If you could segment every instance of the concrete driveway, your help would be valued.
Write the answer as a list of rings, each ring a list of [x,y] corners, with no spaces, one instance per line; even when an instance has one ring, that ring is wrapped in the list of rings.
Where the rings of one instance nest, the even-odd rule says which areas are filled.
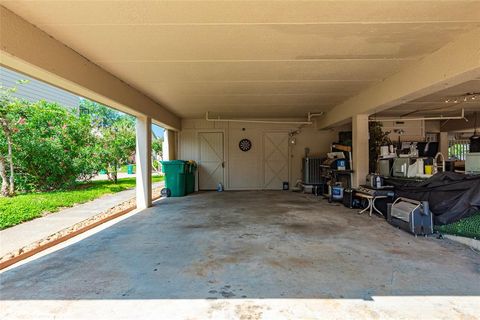
[[[87,310],[108,316],[109,305],[116,310],[125,310],[129,316],[156,301],[149,311],[170,312],[179,318],[186,318],[197,305],[199,318],[211,318],[241,309],[233,318],[254,314],[262,318],[275,311],[275,319],[281,318],[283,308],[314,317],[325,312],[334,316],[356,316],[369,318],[373,314],[386,318],[406,314],[412,316],[477,316],[480,293],[480,255],[468,248],[449,241],[432,238],[417,238],[390,226],[382,218],[358,215],[357,211],[310,196],[288,192],[251,192],[200,193],[182,198],[170,198],[160,201],[156,205],[72,245],[1,274],[1,307],[12,317],[35,311],[42,315],[66,316]]]

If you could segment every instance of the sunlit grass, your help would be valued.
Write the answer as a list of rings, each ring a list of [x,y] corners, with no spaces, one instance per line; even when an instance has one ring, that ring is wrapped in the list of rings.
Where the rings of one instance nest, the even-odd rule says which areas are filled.
[[[111,194],[130,189],[135,187],[135,178],[124,178],[118,180],[117,185],[110,181],[94,181],[86,183],[78,183],[73,189],[58,191],[33,193],[21,194],[11,198],[0,198],[0,230],[16,225],[23,222],[37,218],[46,213],[56,212],[65,207],[70,207],[93,200],[107,194]],[[162,181],[164,177],[158,176],[153,176],[151,181],[155,182]]]

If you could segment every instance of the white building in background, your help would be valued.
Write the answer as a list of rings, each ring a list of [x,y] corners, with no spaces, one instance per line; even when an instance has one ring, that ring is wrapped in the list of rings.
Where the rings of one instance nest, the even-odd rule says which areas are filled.
[[[45,100],[49,102],[54,102],[66,107],[74,108],[78,108],[80,100],[80,97],[71,93],[22,74],[0,66],[0,85],[4,87],[17,87],[17,91],[13,94],[19,98],[34,102],[41,100]],[[17,83],[22,80],[28,80],[28,83],[20,84]]]

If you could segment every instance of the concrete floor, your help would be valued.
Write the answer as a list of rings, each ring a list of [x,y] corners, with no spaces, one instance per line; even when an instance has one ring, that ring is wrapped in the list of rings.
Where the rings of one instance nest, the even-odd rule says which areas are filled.
[[[0,294],[5,306],[18,306],[19,302],[35,305],[34,301],[63,301],[66,305],[52,309],[60,314],[72,300],[143,300],[176,299],[180,301],[195,299],[211,299],[211,303],[223,299],[319,299],[323,301],[345,301],[356,300],[369,301],[392,297],[433,296],[453,297],[461,315],[470,315],[467,307],[480,302],[480,255],[468,248],[450,241],[431,238],[417,238],[390,226],[381,218],[361,215],[338,204],[332,204],[310,195],[271,191],[267,192],[247,192],[201,193],[182,198],[170,198],[159,202],[153,207],[118,223],[79,242],[1,274]]]

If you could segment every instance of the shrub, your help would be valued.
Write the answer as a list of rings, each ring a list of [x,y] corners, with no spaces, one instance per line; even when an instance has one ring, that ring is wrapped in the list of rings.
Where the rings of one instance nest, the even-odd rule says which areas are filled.
[[[79,176],[90,176],[98,170],[98,157],[95,153],[95,138],[91,131],[90,121],[88,117],[79,117],[71,111],[57,104],[42,101],[28,106],[24,112],[24,120],[14,137],[14,161],[17,171],[18,189],[29,190],[33,189],[40,190],[48,190],[62,188],[72,185]]]
[[[135,126],[134,117],[122,114],[103,105],[83,99],[78,111],[66,108],[60,105],[43,101],[33,103],[16,98],[12,94],[17,89],[0,87],[0,175],[2,182],[1,195],[13,196],[16,191],[43,191],[67,188],[75,183],[77,179],[88,181],[102,169],[108,169],[111,180],[116,182],[118,168],[132,160],[135,150]]]

